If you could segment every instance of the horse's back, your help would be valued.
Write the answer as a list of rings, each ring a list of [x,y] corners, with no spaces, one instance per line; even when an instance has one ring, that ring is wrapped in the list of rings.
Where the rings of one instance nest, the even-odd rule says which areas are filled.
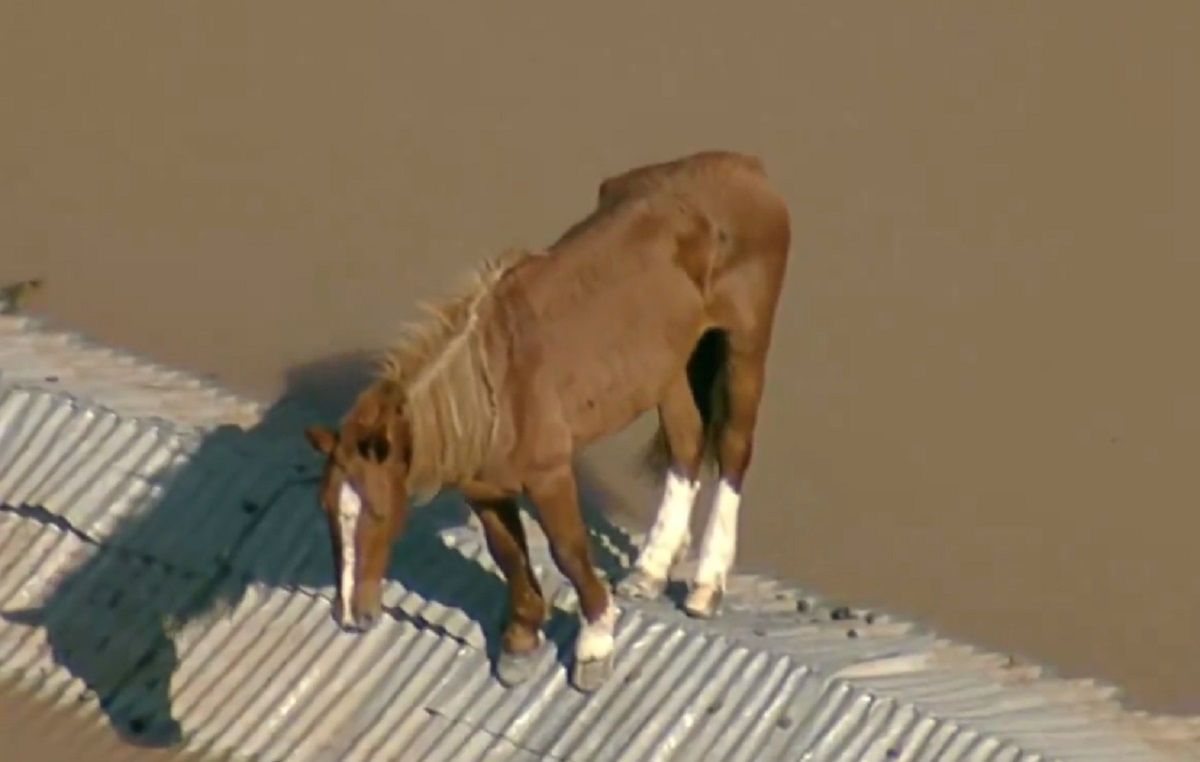
[[[621,427],[659,402],[662,389],[687,361],[699,336],[710,327],[768,320],[777,296],[787,245],[788,216],[785,204],[768,182],[761,161],[754,156],[714,151],[638,168],[604,181],[598,208],[567,231],[541,256],[512,271],[497,293],[511,315],[508,332],[516,368],[513,393],[552,400],[579,444]]]
[[[638,168],[605,181],[601,187],[601,208],[636,207],[640,203],[666,214],[675,209],[676,241],[696,240],[695,235],[680,235],[681,231],[705,231],[710,238],[708,247],[690,246],[675,252],[674,263],[693,274],[706,295],[709,314],[718,324],[728,327],[736,325],[761,327],[770,323],[781,289],[791,245],[791,218],[786,201],[767,176],[763,161],[756,156],[729,151],[706,151],[674,160]]]
[[[649,197],[672,197],[711,220],[715,230],[727,241],[766,255],[785,256],[790,243],[790,215],[786,202],[770,181],[763,161],[755,155],[725,150],[707,150],[671,160],[638,167],[605,179],[599,186],[597,208],[611,208]]]
[[[762,160],[753,155],[714,150],[635,168],[603,181],[599,205],[584,219],[572,226],[549,249],[550,256],[521,279],[523,290],[544,318],[570,312],[573,323],[592,311],[609,316],[615,308],[640,314],[642,323],[660,318],[673,323],[685,318],[670,314],[678,310],[683,314],[708,300],[716,283],[732,280],[769,284],[766,291],[777,291],[790,245],[790,220],[786,202],[768,180]],[[644,303],[654,305],[649,312],[637,305]],[[775,296],[763,293],[771,302]]]
[[[725,150],[707,150],[670,160],[637,167],[607,178],[601,182],[598,191],[598,206],[602,207],[635,195],[649,193],[681,185],[685,187],[705,184],[712,181],[725,182],[744,174],[766,180],[766,172],[764,164],[760,158],[754,155]]]

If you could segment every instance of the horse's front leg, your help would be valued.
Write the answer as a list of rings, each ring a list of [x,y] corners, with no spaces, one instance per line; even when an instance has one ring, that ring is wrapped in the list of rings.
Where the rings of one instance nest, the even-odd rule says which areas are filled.
[[[581,626],[576,642],[571,677],[572,684],[581,692],[593,692],[602,686],[614,670],[615,630],[619,612],[607,588],[600,580],[592,564],[588,536],[579,505],[575,477],[568,462],[553,469],[543,471],[527,485],[528,494],[537,507],[540,521],[546,533],[556,565],[572,584],[579,600],[581,615]]]
[[[499,651],[495,664],[495,675],[506,688],[522,683],[531,677],[536,667],[544,640],[541,628],[546,616],[546,603],[531,563],[517,502],[509,497],[484,500],[468,499],[469,503],[481,522],[490,554],[508,582],[509,604]]]

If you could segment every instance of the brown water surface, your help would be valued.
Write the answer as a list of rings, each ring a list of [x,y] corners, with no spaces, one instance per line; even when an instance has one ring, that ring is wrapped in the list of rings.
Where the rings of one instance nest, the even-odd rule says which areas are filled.
[[[543,245],[588,210],[605,175],[702,148],[725,147],[759,153],[793,205],[795,242],[745,507],[740,563],[929,622],[949,634],[1119,683],[1144,708],[1200,711],[1200,582],[1195,551],[1200,524],[1200,357],[1193,334],[1200,323],[1200,86],[1200,5],[1190,0],[1074,2],[767,3],[446,5],[281,3],[6,3],[0,14],[0,281],[42,275],[50,284],[38,307],[63,323],[180,366],[216,374],[231,387],[269,400],[289,390],[333,403],[344,358],[385,343],[421,298],[442,292],[466,266],[509,245]],[[629,446],[643,427],[588,454],[618,507],[644,516],[654,494],[628,477]]]

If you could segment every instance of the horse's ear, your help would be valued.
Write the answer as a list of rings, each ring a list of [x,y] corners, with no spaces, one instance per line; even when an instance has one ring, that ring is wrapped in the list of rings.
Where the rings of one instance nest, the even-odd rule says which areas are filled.
[[[337,444],[337,433],[328,427],[323,425],[313,425],[306,428],[304,433],[310,445],[319,453],[327,457],[332,453]]]

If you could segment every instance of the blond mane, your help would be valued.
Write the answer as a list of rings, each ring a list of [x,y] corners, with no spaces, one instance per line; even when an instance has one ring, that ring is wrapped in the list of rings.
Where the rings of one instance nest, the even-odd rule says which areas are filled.
[[[497,400],[480,328],[490,293],[503,275],[533,253],[512,248],[472,269],[467,286],[458,295],[437,303],[423,304],[422,309],[429,317],[425,321],[409,324],[398,342],[384,352],[378,378],[399,384],[405,394],[405,414],[411,430],[412,459],[408,477],[408,491],[417,498],[428,498],[443,486],[473,477],[485,460],[495,437],[498,419]]]

